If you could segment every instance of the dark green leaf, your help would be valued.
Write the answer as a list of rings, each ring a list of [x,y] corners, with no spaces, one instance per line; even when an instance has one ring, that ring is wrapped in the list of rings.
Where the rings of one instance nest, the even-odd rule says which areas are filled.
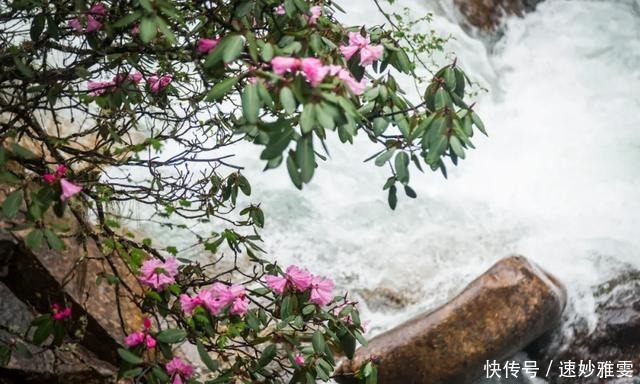
[[[144,360],[132,352],[126,349],[120,348],[118,348],[117,351],[118,355],[125,361],[131,364],[135,365],[140,364],[144,362]]]
[[[30,34],[31,40],[35,42],[38,41],[44,29],[45,25],[45,15],[43,14],[39,14],[34,17],[30,30]]]
[[[291,114],[295,112],[297,108],[295,98],[291,90],[287,87],[283,87],[280,91],[280,101],[287,114]]]
[[[228,40],[224,47],[224,52],[223,50],[222,58],[225,63],[229,63],[239,57],[243,50],[245,45],[245,39],[240,35],[232,35],[227,38]]]
[[[220,99],[224,96],[236,85],[240,77],[232,77],[225,79],[218,83],[210,90],[205,99],[205,101],[209,102],[216,101]]]
[[[44,235],[43,230],[39,229],[35,229],[30,232],[27,235],[25,239],[25,244],[31,249],[36,250],[41,248]]]
[[[409,174],[408,167],[409,161],[409,156],[406,152],[402,151],[397,154],[395,158],[395,162],[396,174],[399,182],[406,185],[409,181]]]
[[[262,353],[258,361],[258,366],[262,368],[269,364],[275,357],[277,353],[277,349],[276,345],[272,344],[268,346],[267,346]]]
[[[208,368],[213,372],[214,372],[218,369],[219,365],[219,363],[215,360],[211,358],[208,352],[200,341],[198,341],[197,344],[197,348],[200,358],[207,368]]]
[[[167,330],[160,332],[156,337],[157,340],[164,343],[172,344],[182,342],[186,337],[186,331],[179,329],[167,329]]]
[[[397,189],[395,185],[394,185],[389,188],[388,197],[388,203],[391,209],[394,211],[397,205]]]
[[[65,249],[65,245],[61,240],[54,232],[47,228],[45,228],[44,231],[44,235],[50,247],[55,250],[60,251]]]
[[[300,173],[302,182],[307,183],[310,181],[314,173],[316,164],[315,161],[315,156],[313,148],[313,140],[312,136],[307,136],[299,139],[296,149],[296,162],[301,171]]]
[[[17,190],[12,192],[6,197],[2,207],[3,214],[5,218],[10,219],[14,218],[18,212],[23,200],[23,194],[21,190]]]
[[[315,331],[312,337],[312,344],[315,352],[319,354],[323,354],[325,350],[326,346],[326,345],[323,333],[319,330]]]

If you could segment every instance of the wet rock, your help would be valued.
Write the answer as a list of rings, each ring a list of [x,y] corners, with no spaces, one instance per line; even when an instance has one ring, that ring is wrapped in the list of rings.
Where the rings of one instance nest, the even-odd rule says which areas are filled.
[[[21,337],[28,331],[30,324],[34,317],[27,306],[18,299],[5,285],[0,283],[0,343],[11,346],[12,352],[11,358],[6,366],[0,365],[0,383],[6,384],[21,383],[66,383],[101,384],[115,381],[116,368],[109,364],[99,360],[90,352],[78,345],[68,345],[64,348],[55,351],[47,350],[30,344]]]
[[[74,318],[86,317],[87,325],[81,345],[95,354],[99,358],[113,364],[118,362],[117,350],[126,332],[141,328],[142,316],[141,312],[135,304],[128,290],[124,289],[123,284],[127,284],[135,292],[140,289],[134,278],[118,257],[108,260],[102,256],[95,243],[88,241],[85,248],[68,240],[66,250],[62,252],[44,248],[34,252],[25,246],[21,233],[0,231],[0,280],[22,301],[39,313],[50,312],[51,303],[65,303],[71,305]],[[104,273],[113,274],[114,269],[124,278],[120,285],[96,284],[97,276]]]
[[[354,383],[353,376],[362,363],[374,357],[378,362],[378,382],[385,384],[461,384],[470,383],[482,374],[486,360],[504,360],[556,325],[559,321],[566,302],[566,293],[562,285],[554,278],[523,257],[514,256],[501,260],[470,284],[452,301],[432,311],[412,319],[370,340],[368,346],[358,349],[352,361],[343,361],[337,370],[337,381],[341,383]]]
[[[384,310],[395,310],[404,308],[416,302],[416,298],[384,285],[382,285],[372,289],[363,289],[355,291],[355,293],[359,294],[370,309],[377,311]]]
[[[569,361],[576,362],[576,367],[581,360],[586,364],[589,360],[594,364],[610,361],[614,366],[614,372],[617,376],[617,363],[621,361],[630,361],[634,369],[634,375],[638,375],[640,367],[640,271],[629,271],[593,289],[596,302],[597,325],[593,326],[584,321],[575,321],[570,312],[563,320],[565,326],[554,331],[532,344],[527,350],[530,356],[538,361],[538,365],[549,365],[552,359],[553,365],[549,375],[552,381],[558,383],[572,383],[577,379],[560,377],[559,362]],[[580,383],[585,384],[610,382],[599,378],[595,374],[588,377],[580,377]]]
[[[471,26],[487,31],[495,30],[504,15],[516,15],[522,17],[524,13],[534,11],[537,5],[542,0],[454,0],[454,3],[464,17],[467,23]]]

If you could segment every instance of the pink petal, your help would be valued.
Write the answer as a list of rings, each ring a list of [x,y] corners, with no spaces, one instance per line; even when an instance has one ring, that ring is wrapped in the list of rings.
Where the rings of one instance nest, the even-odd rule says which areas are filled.
[[[88,13],[96,15],[104,16],[105,15],[107,11],[106,7],[103,3],[99,2],[95,4],[90,8]]]
[[[354,45],[359,47],[360,48],[369,45],[370,41],[368,37],[365,37],[360,34],[360,32],[349,32],[349,45]]]
[[[82,190],[82,187],[76,185],[63,178],[61,179],[60,180],[60,184],[62,192],[61,195],[61,201],[65,201],[71,198]]]
[[[79,19],[78,18],[74,18],[74,19],[69,20],[68,25],[77,32],[80,33],[83,31],[83,27]]]
[[[301,61],[302,70],[307,80],[313,87],[317,87],[321,83],[328,72],[328,68],[324,66],[320,60],[316,58],[306,58]]]
[[[300,268],[292,265],[287,268],[286,274],[288,279],[293,285],[296,289],[300,291],[304,291],[310,287],[312,279],[312,275],[305,269]]]
[[[88,17],[87,15],[87,23],[86,32],[88,33],[96,31],[102,28],[102,23],[93,17],[94,16],[89,15]]]
[[[369,45],[362,48],[360,52],[360,66],[365,67],[380,59],[383,53],[383,49],[384,49],[382,45],[377,45],[373,46]]]
[[[348,60],[350,60],[353,55],[357,53],[357,52],[360,48],[358,46],[354,45],[351,45],[347,46],[342,46],[339,48],[343,56]]]
[[[272,275],[266,275],[265,279],[267,286],[275,292],[281,295],[284,291],[288,280],[286,278]]]
[[[208,53],[215,48],[218,44],[220,40],[221,39],[210,39],[202,38],[198,40],[198,51],[201,53]]]
[[[271,63],[274,73],[280,76],[284,75],[287,72],[292,72],[297,71],[300,67],[300,60],[296,58],[290,57],[283,57],[279,56],[275,57],[271,60]]]

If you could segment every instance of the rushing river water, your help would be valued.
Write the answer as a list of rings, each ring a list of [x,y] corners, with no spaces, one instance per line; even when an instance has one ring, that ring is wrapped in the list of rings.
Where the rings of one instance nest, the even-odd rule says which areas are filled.
[[[361,161],[371,153],[371,146],[361,138],[355,146],[331,145],[332,158],[320,167],[311,185],[300,192],[293,187],[284,168],[263,173],[256,148],[247,147],[234,162],[244,165],[254,187],[253,200],[261,201],[268,220],[263,234],[269,254],[283,265],[295,263],[334,278],[340,288],[358,291],[383,287],[406,297],[410,304],[400,310],[383,304],[362,309],[371,322],[371,336],[448,300],[498,259],[514,253],[526,255],[566,283],[575,316],[594,324],[595,316],[591,287],[630,266],[640,267],[640,40],[640,4],[629,1],[546,1],[524,18],[507,18],[501,36],[484,41],[469,36],[458,26],[452,5],[416,1],[398,4],[411,7],[415,17],[433,9],[438,12],[431,26],[444,35],[455,37],[445,48],[454,53],[472,78],[490,90],[479,95],[477,106],[491,137],[476,139],[477,150],[471,151],[459,167],[450,169],[448,181],[439,174],[412,174],[412,185],[419,195],[415,200],[402,198],[396,211],[389,210],[382,188],[388,170]],[[365,1],[341,2],[350,15],[344,21],[350,24],[370,24],[384,21]]]

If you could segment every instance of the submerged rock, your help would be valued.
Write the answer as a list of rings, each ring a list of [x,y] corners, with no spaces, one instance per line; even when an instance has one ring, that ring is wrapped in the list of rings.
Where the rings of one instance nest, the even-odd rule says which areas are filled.
[[[515,256],[501,260],[470,284],[452,301],[432,311],[414,318],[370,340],[368,346],[358,349],[352,361],[343,361],[336,371],[336,380],[341,383],[355,382],[353,375],[363,363],[371,359],[378,361],[378,381],[383,384],[462,384],[469,383],[482,374],[485,361],[506,359],[555,326],[559,321],[566,303],[566,293],[564,288],[557,280],[523,257]]]
[[[597,362],[611,362],[613,366],[613,376],[619,376],[618,362],[631,362],[634,377],[639,374],[640,360],[640,271],[628,271],[616,278],[594,288],[594,296],[596,300],[597,324],[589,326],[585,321],[574,322],[569,315],[564,320],[565,326],[549,334],[532,344],[527,350],[530,356],[538,361],[538,365],[549,365],[553,361],[549,376],[553,383],[575,383],[575,378],[560,377],[561,370],[558,362],[575,362],[576,368],[581,360],[587,366],[589,360],[596,366],[596,373],[589,376],[584,375],[579,378],[581,384],[587,384],[605,382],[613,382],[613,377],[606,379],[597,376]],[[631,379],[621,378],[620,383],[624,382]]]
[[[398,290],[385,285],[381,285],[373,289],[361,289],[354,292],[360,295],[370,309],[377,311],[392,310],[396,310],[404,308],[416,302],[416,298]]]
[[[534,11],[536,7],[542,0],[454,0],[454,3],[465,18],[467,23],[472,26],[486,31],[495,30],[499,24],[502,17],[506,15],[516,15],[522,17],[524,13]]]

